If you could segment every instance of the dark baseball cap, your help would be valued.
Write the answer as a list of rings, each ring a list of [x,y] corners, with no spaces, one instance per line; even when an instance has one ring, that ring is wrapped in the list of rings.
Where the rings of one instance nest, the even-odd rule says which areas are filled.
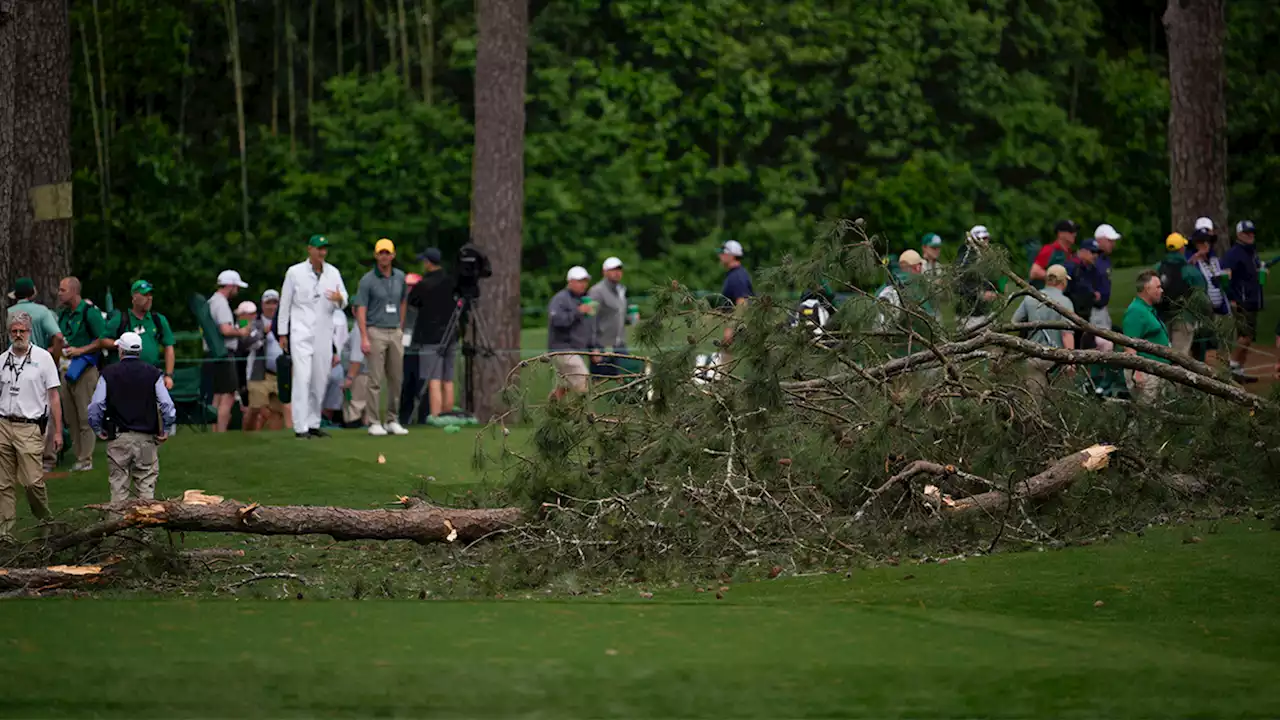
[[[31,278],[23,277],[16,280],[13,291],[9,295],[10,298],[21,299],[27,299],[35,295],[35,290],[34,282]]]
[[[1079,249],[1089,251],[1095,253],[1100,253],[1100,248],[1095,239],[1089,238],[1080,243]]]
[[[419,260],[430,262],[437,265],[442,262],[442,252],[437,248],[432,247],[428,248],[418,256]]]
[[[1055,232],[1069,232],[1074,233],[1078,232],[1078,225],[1073,221],[1069,219],[1065,219],[1059,221],[1055,226]]]
[[[1216,241],[1216,238],[1213,232],[1202,228],[1194,231],[1190,238],[1193,243],[1212,243]]]
[[[1239,233],[1255,233],[1255,223],[1251,220],[1243,220],[1237,223],[1236,232]]]

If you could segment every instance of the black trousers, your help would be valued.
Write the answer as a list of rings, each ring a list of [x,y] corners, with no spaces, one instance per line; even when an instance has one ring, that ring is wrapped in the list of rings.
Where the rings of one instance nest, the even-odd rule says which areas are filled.
[[[399,420],[402,425],[408,425],[413,424],[413,409],[419,395],[422,391],[425,384],[421,370],[421,359],[422,347],[412,346],[404,353],[403,376],[399,416]],[[417,424],[425,424],[429,411],[429,403],[424,399],[417,415]]]

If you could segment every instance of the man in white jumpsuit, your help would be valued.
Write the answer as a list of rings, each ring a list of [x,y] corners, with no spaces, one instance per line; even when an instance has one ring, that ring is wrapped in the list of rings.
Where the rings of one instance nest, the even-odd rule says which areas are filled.
[[[308,260],[291,266],[286,273],[277,314],[277,332],[282,350],[290,353],[292,364],[292,383],[291,400],[295,434],[298,438],[323,437],[329,435],[321,429],[321,412],[327,383],[333,361],[334,311],[346,307],[349,297],[338,268],[325,262],[329,241],[322,235],[313,235],[308,242]]]

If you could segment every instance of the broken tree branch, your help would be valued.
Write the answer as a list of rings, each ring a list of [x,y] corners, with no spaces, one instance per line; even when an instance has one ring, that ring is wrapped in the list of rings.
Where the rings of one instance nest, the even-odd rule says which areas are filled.
[[[39,568],[0,568],[0,589],[56,587],[69,584],[96,583],[105,578],[107,566],[99,565],[89,565],[79,566],[59,565]]]
[[[1043,498],[1063,490],[1084,474],[1104,468],[1109,464],[1109,457],[1117,448],[1112,445],[1097,444],[1061,459],[1036,476],[1014,484],[1011,495],[1005,491],[994,490],[963,498],[955,499],[953,504],[946,505],[942,509],[945,514],[953,516],[976,511],[997,512],[1009,507],[1010,502]]]
[[[473,510],[450,509],[402,500],[404,510],[365,510],[320,506],[262,506],[255,503],[248,504],[188,490],[183,500],[154,501],[134,500],[119,503],[87,506],[92,509],[121,513],[124,527],[161,527],[174,531],[251,533],[265,535],[328,535],[337,540],[412,540],[420,543],[466,541],[476,540],[497,530],[514,526],[520,522],[523,512],[518,508],[477,509]]]

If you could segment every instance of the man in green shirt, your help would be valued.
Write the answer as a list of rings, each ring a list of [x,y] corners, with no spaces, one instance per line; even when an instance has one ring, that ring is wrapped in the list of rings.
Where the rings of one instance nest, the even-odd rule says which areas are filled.
[[[1139,274],[1136,281],[1137,295],[1127,308],[1123,319],[1122,332],[1129,337],[1145,340],[1158,345],[1169,347],[1170,343],[1167,327],[1159,318],[1155,309],[1163,297],[1163,290],[1159,276],[1153,270],[1146,270]],[[1156,401],[1160,392],[1161,378],[1137,371],[1124,371],[1132,394],[1136,397],[1149,402]],[[1126,351],[1167,365],[1167,360],[1144,352],[1140,353],[1130,347]]]
[[[66,277],[60,283],[58,292],[59,306],[58,323],[63,332],[67,347],[62,353],[69,362],[62,369],[62,382],[60,390],[65,426],[70,430],[77,460],[71,471],[76,472],[92,470],[92,459],[97,437],[89,424],[87,411],[99,378],[100,351],[111,347],[112,341],[108,337],[102,312],[81,297],[81,282],[75,277]]]
[[[48,351],[56,360],[61,357],[61,350],[63,346],[63,337],[55,315],[51,310],[42,304],[35,302],[36,289],[33,280],[24,277],[17,280],[9,297],[18,301],[7,310],[10,317],[17,312],[24,312],[31,316],[32,322],[31,343]]]
[[[131,309],[121,315],[118,327],[110,328],[109,337],[117,339],[125,332],[133,331],[141,337],[142,347],[139,357],[143,362],[164,369],[164,384],[167,390],[172,390],[175,361],[175,340],[170,326],[164,314],[153,311],[152,285],[147,280],[138,280],[131,285],[132,301]]]

